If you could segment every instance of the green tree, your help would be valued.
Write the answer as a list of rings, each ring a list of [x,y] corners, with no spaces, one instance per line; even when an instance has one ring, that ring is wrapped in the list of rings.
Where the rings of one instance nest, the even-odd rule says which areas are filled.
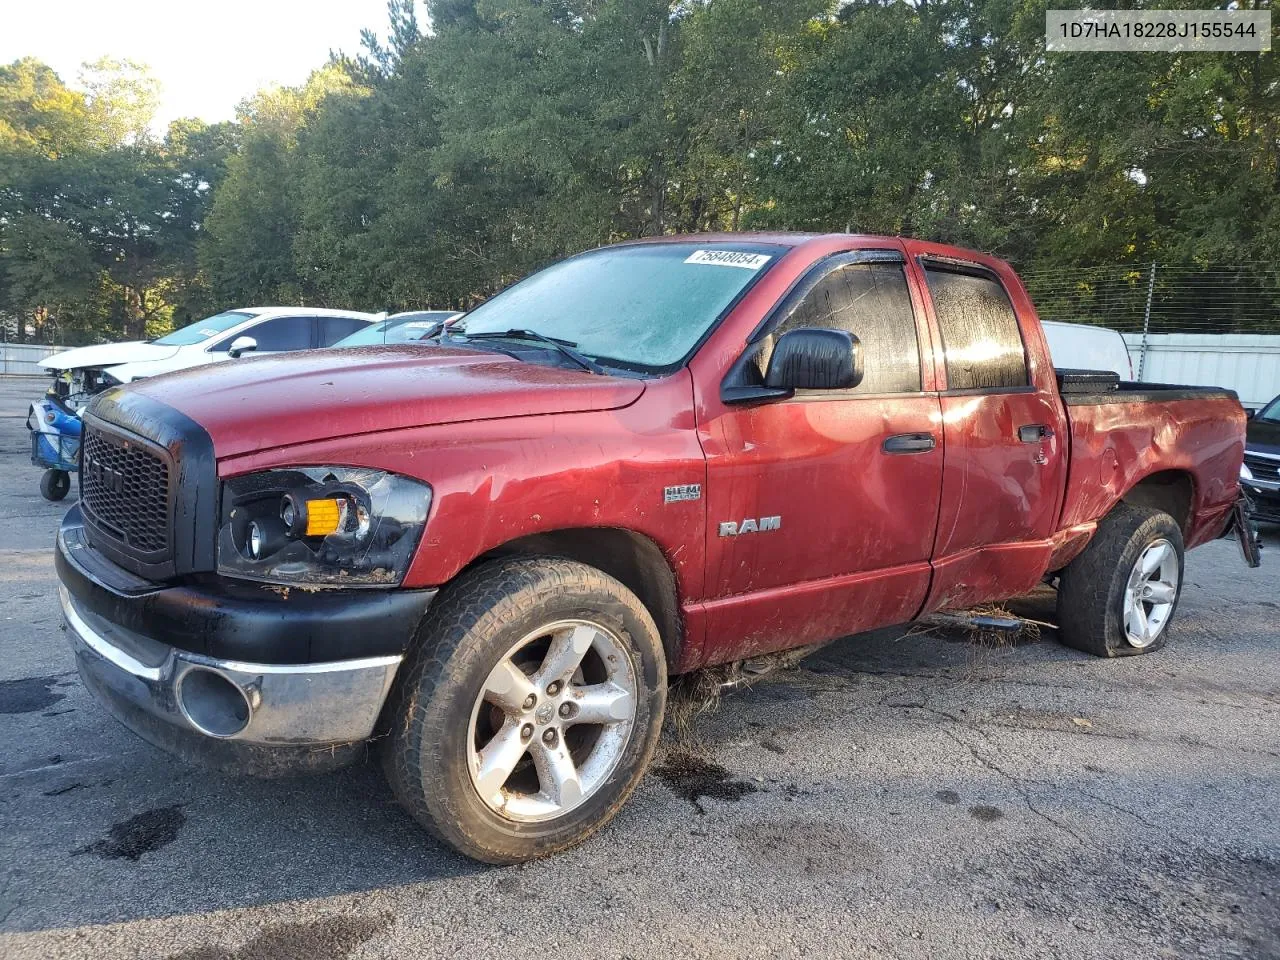
[[[210,127],[197,121],[176,122],[163,142],[154,141],[149,132],[153,106],[133,88],[139,68],[98,65],[98,83],[87,98],[66,89],[49,69],[33,61],[21,61],[0,73],[0,127],[11,133],[0,145],[0,307],[16,336],[57,334],[75,338],[139,338],[169,325],[173,306],[200,285],[195,262],[195,246],[211,195],[222,178],[223,164],[234,143],[234,129],[226,125]]]
[[[34,151],[54,158],[83,148],[94,139],[93,121],[83,95],[66,87],[50,67],[32,58],[25,58],[0,67],[0,155]]]
[[[272,302],[300,302],[315,297],[316,278],[299,274],[294,263],[294,242],[301,220],[297,190],[297,146],[299,134],[329,96],[349,93],[355,85],[348,69],[334,63],[314,72],[302,87],[265,90],[241,105],[238,115],[240,130],[238,151],[225,160],[225,176],[210,205],[198,258],[205,271],[214,297],[223,302],[244,305]]]
[[[151,127],[160,103],[160,85],[146,66],[132,61],[104,57],[82,66],[79,79],[85,95],[97,142],[106,148],[142,144],[152,138]]]

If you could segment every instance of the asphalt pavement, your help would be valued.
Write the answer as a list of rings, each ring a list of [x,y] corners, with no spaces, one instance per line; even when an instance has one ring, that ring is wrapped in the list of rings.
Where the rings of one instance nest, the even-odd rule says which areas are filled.
[[[138,740],[106,715],[79,684],[60,623],[51,550],[63,505],[42,501],[23,424],[40,380],[0,380],[0,956],[252,960],[407,957],[683,958],[687,957],[1020,958],[1280,957],[1280,537],[1259,571],[1244,568],[1233,542],[1215,542],[1189,554],[1183,599],[1165,651],[1106,662],[1058,646],[1051,630],[996,645],[958,633],[892,630],[844,640],[696,717],[685,740],[668,737],[656,767],[612,825],[580,848],[550,860],[513,868],[479,867],[428,838],[397,806],[373,764],[310,780],[238,781],[185,766]]]

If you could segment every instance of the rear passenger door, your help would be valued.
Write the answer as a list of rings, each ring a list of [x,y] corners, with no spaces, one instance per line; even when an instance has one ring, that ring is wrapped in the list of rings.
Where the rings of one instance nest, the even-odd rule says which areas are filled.
[[[1034,588],[1051,549],[1049,538],[1055,531],[1066,467],[1063,414],[1055,391],[1033,383],[1022,327],[1001,278],[983,266],[927,256],[916,261],[926,287],[943,363],[941,401],[945,454],[941,503],[933,552],[935,576],[926,608],[963,607]]]

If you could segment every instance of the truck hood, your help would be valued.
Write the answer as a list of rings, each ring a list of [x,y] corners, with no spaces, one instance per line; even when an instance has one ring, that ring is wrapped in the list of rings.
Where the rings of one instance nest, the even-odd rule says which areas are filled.
[[[211,436],[218,459],[279,447],[379,431],[507,417],[617,409],[635,402],[645,390],[642,381],[520,361],[503,355],[465,349],[407,344],[283,354],[201,367],[140,381],[124,389],[143,394],[176,409],[201,425]]]
[[[72,370],[86,368],[100,369],[127,363],[154,361],[167,359],[175,354],[179,348],[172,346],[162,346],[142,341],[135,341],[78,348],[55,354],[40,361],[39,365],[51,371]]]

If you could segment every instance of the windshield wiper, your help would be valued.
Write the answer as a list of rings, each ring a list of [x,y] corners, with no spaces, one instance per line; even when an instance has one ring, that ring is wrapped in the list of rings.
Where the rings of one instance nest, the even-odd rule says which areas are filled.
[[[435,321],[433,326],[425,333],[409,342],[418,342],[435,339],[444,331],[446,324],[444,321]]]
[[[600,365],[574,349],[578,344],[574,341],[548,336],[529,329],[518,328],[505,331],[490,331],[471,333],[460,331],[461,335],[469,340],[526,339],[549,345],[587,371],[600,375],[608,375]]]

